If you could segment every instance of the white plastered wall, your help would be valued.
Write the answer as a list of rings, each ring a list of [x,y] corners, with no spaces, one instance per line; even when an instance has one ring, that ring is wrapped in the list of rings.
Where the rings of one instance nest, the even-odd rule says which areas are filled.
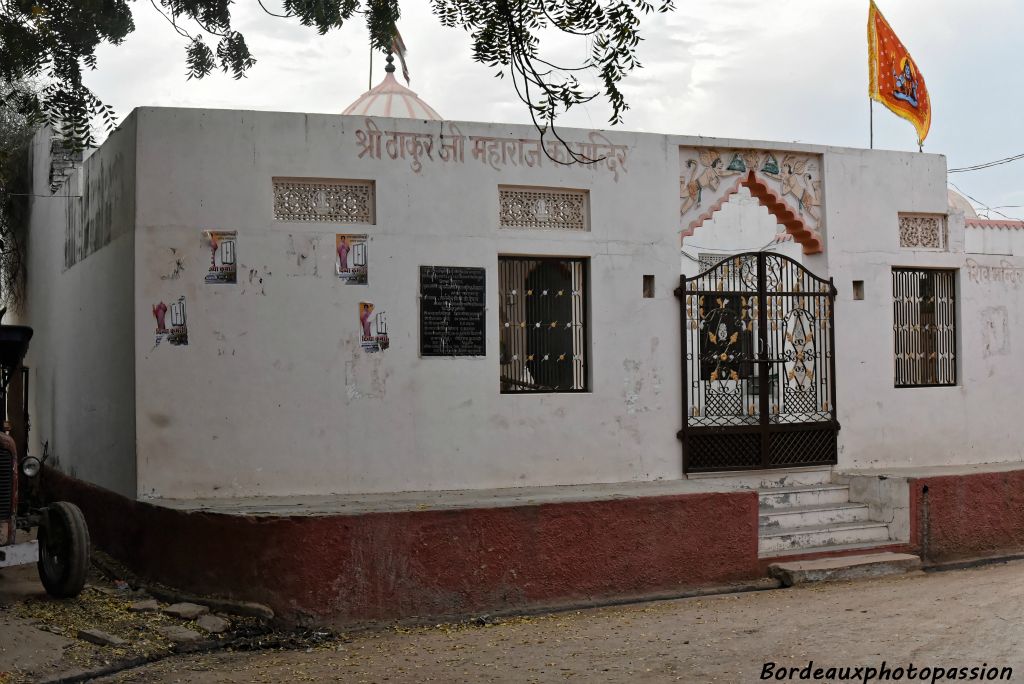
[[[1019,227],[972,226],[965,229],[965,251],[968,255],[975,254],[1000,255],[1008,256],[1013,255],[1020,257],[1024,256],[1024,231]]]
[[[449,489],[680,478],[678,310],[677,146],[664,136],[608,133],[610,139],[629,146],[628,162],[617,183],[608,169],[557,165],[547,160],[532,168],[508,165],[500,172],[465,153],[465,164],[427,162],[417,175],[406,160],[358,158],[354,135],[363,118],[291,114],[162,109],[139,109],[140,140],[136,315],[140,484],[144,497],[189,497]],[[503,396],[498,389],[497,255],[572,255],[590,258],[590,393]],[[418,271],[420,264],[487,268],[487,357],[421,359],[418,354]],[[272,177],[372,178],[377,186],[376,226],[275,222],[272,213]],[[581,233],[498,228],[498,184],[589,189],[592,231]],[[204,285],[203,276],[209,256],[200,236],[207,229],[238,230],[239,285]],[[334,277],[334,233],[369,233],[369,286],[344,285]],[[187,297],[189,346],[153,348],[152,305]],[[369,301],[388,315],[392,348],[372,355],[359,349],[358,302]],[[463,135],[535,139],[531,127],[459,123]],[[380,129],[437,133],[441,124],[377,119]],[[643,299],[643,275],[656,277],[656,297]],[[184,269],[172,279],[177,256],[184,257]],[[585,131],[565,131],[569,140],[585,139]]]
[[[722,207],[691,234],[683,238],[681,272],[691,277],[706,269],[699,264],[700,255],[713,254],[724,258],[730,254],[752,251],[769,251],[781,254],[801,262],[802,246],[792,240],[777,240],[777,236],[785,230],[775,217],[751,195],[747,187],[742,187],[722,205]]]
[[[88,408],[100,398],[123,407],[125,373],[103,373],[109,331],[134,320],[135,425],[115,433],[138,438],[138,494],[148,498],[403,491],[669,479],[682,476],[678,431],[681,419],[679,306],[673,292],[679,280],[679,147],[706,145],[804,151],[823,155],[826,252],[802,259],[817,274],[835,276],[837,376],[841,467],[981,462],[1021,458],[1004,418],[1014,384],[994,385],[1019,334],[1017,289],[966,278],[962,220],[951,217],[948,252],[899,249],[898,212],[945,213],[945,160],[941,156],[608,132],[608,139],[629,146],[628,161],[617,182],[608,170],[553,165],[492,167],[466,155],[465,164],[426,162],[417,174],[406,160],[359,158],[354,134],[366,122],[356,117],[204,110],[141,109],[125,125],[138,126],[136,233],[119,238],[62,274],[62,238],[55,240],[30,287],[47,291],[46,272],[75,284],[47,295],[37,312],[61,337],[34,349],[56,367],[36,383],[35,437],[57,433],[52,416],[79,410],[65,401],[69,350],[85,349],[97,370],[75,370],[71,395]],[[590,392],[582,395],[500,395],[498,378],[497,255],[573,255],[590,258]],[[959,387],[899,390],[893,388],[892,265],[959,267],[961,366]],[[422,360],[418,354],[418,266],[474,266],[487,268],[487,357]],[[274,177],[366,178],[377,183],[377,221],[373,226],[275,222],[271,211]],[[592,231],[580,233],[498,229],[498,185],[589,189]],[[334,277],[334,233],[369,234],[370,285],[344,285]],[[203,230],[238,230],[239,284],[205,285],[209,255]],[[90,456],[67,461],[78,475],[124,492],[132,492],[135,474],[120,455],[103,461]],[[154,345],[154,303],[187,299],[188,346]],[[391,349],[372,355],[359,349],[358,302],[372,301],[390,320]],[[463,135],[532,139],[537,132],[525,126],[459,123]],[[1008,333],[995,352],[983,336],[982,312],[1004,306]],[[380,129],[438,134],[441,124],[377,119]],[[59,316],[83,292],[114,305]],[[73,433],[50,438],[52,448],[86,433],[87,419],[72,419]],[[75,328],[98,319],[102,331],[75,339]],[[655,298],[642,298],[643,275],[656,276]],[[851,301],[851,280],[865,280],[865,300]],[[103,407],[106,424],[122,425],[124,415]],[[97,154],[112,155],[120,144],[114,136]],[[587,131],[566,131],[568,140],[586,139]],[[91,394],[82,390],[85,379],[100,383]],[[134,254],[134,282],[123,275]],[[125,293],[132,293],[132,311],[122,311]],[[121,443],[110,443],[116,454],[130,453]]]
[[[40,456],[46,443],[54,465],[67,473],[128,496],[136,497],[134,347],[134,231],[135,117],[130,115],[55,193],[49,192],[50,130],[42,130],[32,141],[33,196],[27,246],[26,306],[17,319],[35,330],[25,362],[30,369],[30,453]],[[69,229],[78,231],[76,263],[66,268],[65,251]]]
[[[942,251],[900,248],[898,212],[947,213],[944,157],[849,150],[826,155],[828,267],[839,291],[836,307],[837,405],[841,424],[839,466],[846,468],[866,468],[1020,461],[1024,450],[1014,430],[1017,395],[1012,344],[1024,336],[1022,285],[1016,284],[971,276],[969,259],[984,265],[1024,268],[1022,257],[965,254],[963,214],[949,215],[947,248]],[[957,269],[957,386],[948,387],[894,388],[893,266]],[[852,300],[853,280],[864,280],[864,300]]]

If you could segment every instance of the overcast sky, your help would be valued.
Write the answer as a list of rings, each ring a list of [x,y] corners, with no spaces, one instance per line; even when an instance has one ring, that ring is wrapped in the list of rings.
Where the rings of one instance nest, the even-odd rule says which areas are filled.
[[[631,130],[868,147],[866,27],[868,0],[676,0],[676,12],[645,18],[640,57],[644,67],[626,80],[623,90],[631,107],[621,128]],[[86,81],[122,117],[137,106],[154,105],[338,113],[367,89],[369,55],[365,27],[358,22],[323,37],[291,20],[265,15],[254,0],[235,0],[234,16],[258,62],[246,79],[235,81],[220,72],[201,81],[185,80],[184,42],[148,2],[132,3],[137,29],[122,46],[101,48],[98,69]],[[1024,24],[1024,1],[1008,0],[877,0],[878,5],[919,65],[931,95],[934,121],[924,151],[946,154],[952,168],[1023,153],[1024,60],[1018,52]],[[399,27],[406,42],[413,89],[447,119],[528,123],[528,116],[508,80],[495,80],[492,70],[471,60],[469,36],[459,30],[443,28],[431,14],[428,0],[403,0]],[[950,176],[957,185],[977,200],[1013,218],[1024,216],[1024,160],[987,170]],[[875,105],[875,145],[884,149],[917,150],[913,126]],[[605,129],[610,111],[605,101],[594,101],[564,118],[564,125]],[[561,38],[547,46],[554,56],[584,58],[586,44]],[[375,83],[382,76],[383,58],[375,59]],[[267,7],[278,11],[280,0],[263,0]]]

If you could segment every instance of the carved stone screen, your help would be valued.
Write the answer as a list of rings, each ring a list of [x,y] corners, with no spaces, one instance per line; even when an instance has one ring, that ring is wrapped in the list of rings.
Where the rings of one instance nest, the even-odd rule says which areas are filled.
[[[946,246],[946,221],[944,216],[940,215],[908,214],[899,214],[899,228],[900,244],[901,248],[943,250]]]
[[[374,181],[362,180],[345,180],[306,178],[273,178],[274,204],[274,218],[279,221],[371,224],[375,223]]]
[[[486,269],[470,267],[420,266],[420,356],[486,356],[485,317],[485,295]]]
[[[588,216],[588,196],[586,191],[523,187],[499,187],[500,227],[506,228],[589,231]]]

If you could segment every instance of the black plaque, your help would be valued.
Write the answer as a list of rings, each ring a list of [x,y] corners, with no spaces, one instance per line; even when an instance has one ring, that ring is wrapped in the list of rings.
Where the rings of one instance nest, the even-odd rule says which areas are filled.
[[[485,356],[485,293],[486,269],[469,267],[420,266],[420,356]]]

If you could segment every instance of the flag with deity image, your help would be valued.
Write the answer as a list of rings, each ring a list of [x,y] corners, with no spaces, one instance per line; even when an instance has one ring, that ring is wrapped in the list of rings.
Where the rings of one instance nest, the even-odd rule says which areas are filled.
[[[872,0],[869,8],[868,31],[869,65],[869,97],[883,104],[894,113],[912,123],[917,131],[919,145],[923,145],[931,125],[931,105],[924,79],[916,63]]]

